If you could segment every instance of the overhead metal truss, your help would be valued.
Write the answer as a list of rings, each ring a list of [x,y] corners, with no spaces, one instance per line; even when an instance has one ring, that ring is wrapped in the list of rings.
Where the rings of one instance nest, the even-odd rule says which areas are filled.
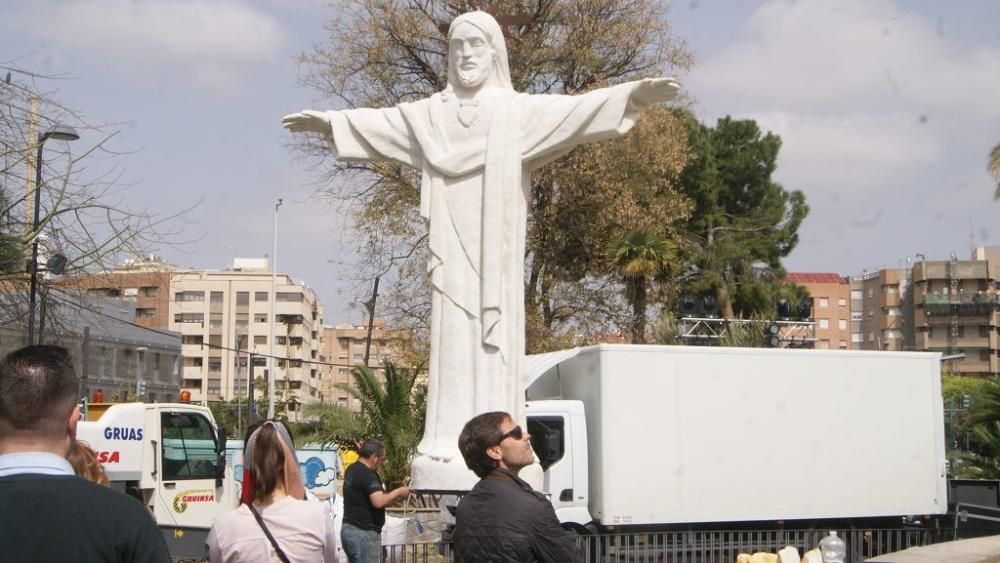
[[[731,319],[712,317],[683,317],[677,321],[679,338],[687,345],[706,345],[715,346],[719,345],[721,340],[729,336],[734,327],[757,324],[761,325],[761,334],[764,334],[768,326],[773,325],[777,326],[778,347],[795,348],[813,348],[816,342],[815,331],[815,321],[809,320],[767,320]]]

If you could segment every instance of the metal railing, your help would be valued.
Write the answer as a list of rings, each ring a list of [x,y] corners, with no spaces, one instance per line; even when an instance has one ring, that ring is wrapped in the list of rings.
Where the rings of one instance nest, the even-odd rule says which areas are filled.
[[[577,541],[587,563],[611,562],[734,563],[739,553],[751,554],[760,551],[774,553],[787,546],[795,547],[802,553],[817,546],[819,542],[830,530],[815,530],[723,531],[687,531],[579,536]],[[954,530],[896,529],[873,529],[869,530],[838,530],[838,535],[847,543],[848,561],[853,563],[897,551],[956,539]],[[454,561],[452,545],[444,543],[417,544],[386,546],[383,560],[388,563],[449,563]]]

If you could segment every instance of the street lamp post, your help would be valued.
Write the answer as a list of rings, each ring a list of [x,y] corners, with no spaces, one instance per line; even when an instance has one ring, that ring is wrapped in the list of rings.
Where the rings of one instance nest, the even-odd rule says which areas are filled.
[[[278,198],[274,206],[273,223],[273,243],[271,261],[272,272],[270,297],[269,301],[270,309],[269,337],[268,378],[268,408],[267,419],[273,419],[275,415],[275,363],[274,328],[276,322],[275,313],[276,289],[277,251],[278,221],[278,210],[283,202],[283,198]]]
[[[32,229],[33,237],[31,262],[29,266],[30,272],[29,309],[27,340],[27,345],[34,345],[35,333],[36,299],[37,291],[38,255],[38,231],[40,219],[40,194],[42,178],[42,160],[44,143],[50,138],[58,140],[69,141],[77,140],[80,136],[72,127],[56,124],[37,136],[37,151],[35,165],[35,187],[33,197],[33,218]]]

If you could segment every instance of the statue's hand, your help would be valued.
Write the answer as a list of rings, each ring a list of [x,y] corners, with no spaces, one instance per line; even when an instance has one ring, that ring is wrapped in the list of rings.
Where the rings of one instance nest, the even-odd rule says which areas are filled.
[[[282,125],[291,132],[298,133],[308,132],[331,135],[330,122],[325,112],[310,110],[304,110],[301,112],[289,114],[282,118]]]
[[[670,101],[676,97],[680,89],[680,84],[673,78],[646,78],[641,81],[632,97],[637,104],[646,105],[653,103]]]

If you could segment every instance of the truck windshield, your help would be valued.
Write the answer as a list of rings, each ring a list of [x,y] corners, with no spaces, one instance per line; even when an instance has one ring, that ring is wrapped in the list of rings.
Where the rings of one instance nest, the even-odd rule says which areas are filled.
[[[162,450],[163,480],[215,479],[217,472],[218,456],[216,452],[216,440],[212,425],[204,416],[194,413],[163,412],[161,416],[162,424]]]

